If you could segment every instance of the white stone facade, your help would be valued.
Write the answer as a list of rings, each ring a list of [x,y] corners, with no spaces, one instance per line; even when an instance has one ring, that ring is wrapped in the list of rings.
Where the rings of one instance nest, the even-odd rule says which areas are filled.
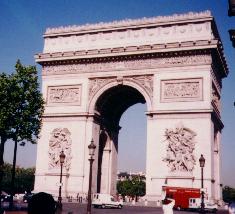
[[[60,170],[58,160],[59,153],[64,149],[66,156],[66,160],[63,170],[63,183],[62,192],[63,196],[86,195],[88,188],[89,165],[88,146],[92,138],[97,146],[93,168],[92,192],[116,193],[116,184],[119,120],[123,112],[132,105],[139,102],[147,104],[147,127],[146,194],[150,201],[160,199],[162,191],[162,186],[189,187],[200,188],[201,170],[199,166],[199,158],[202,153],[206,160],[204,172],[206,195],[210,200],[221,201],[220,160],[220,146],[221,131],[223,127],[220,114],[221,108],[220,100],[222,84],[222,78],[227,77],[228,71],[223,54],[223,48],[212,16],[209,11],[199,13],[192,13],[162,17],[146,18],[135,20],[129,20],[80,26],[73,26],[47,29],[44,35],[45,44],[43,53],[35,55],[36,62],[42,65],[42,92],[46,102],[41,135],[38,144],[36,170],[35,191],[47,191],[57,196]]]

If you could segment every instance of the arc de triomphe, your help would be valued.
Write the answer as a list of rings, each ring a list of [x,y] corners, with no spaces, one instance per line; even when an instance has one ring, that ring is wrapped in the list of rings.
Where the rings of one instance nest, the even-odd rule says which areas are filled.
[[[62,150],[67,154],[64,167],[62,192],[63,196],[74,196],[87,193],[88,187],[89,165],[88,145],[93,137],[97,147],[93,171],[93,178],[92,191],[96,192],[116,194],[116,187],[119,120],[125,110],[136,103],[147,103],[147,115],[146,194],[149,200],[158,200],[161,196],[163,186],[189,187],[200,188],[201,180],[201,171],[198,160],[202,153],[206,160],[204,171],[204,183],[206,191],[206,197],[213,200],[221,200],[220,159],[220,146],[222,128],[220,100],[222,84],[222,79],[227,76],[228,71],[223,53],[223,49],[214,19],[209,11],[198,13],[191,13],[169,16],[118,21],[113,22],[54,28],[47,29],[44,35],[44,47],[43,52],[35,56],[36,60],[42,67],[42,91],[46,102],[41,137],[38,142],[36,169],[35,191],[47,191],[57,196],[60,170],[59,155]]]

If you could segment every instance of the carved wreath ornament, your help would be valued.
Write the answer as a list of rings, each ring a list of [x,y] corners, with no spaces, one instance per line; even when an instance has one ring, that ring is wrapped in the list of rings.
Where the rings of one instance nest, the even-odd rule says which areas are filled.
[[[175,128],[175,130],[171,129],[166,129],[165,134],[167,144],[168,142],[167,148],[167,152],[166,157],[162,160],[167,163],[167,165],[170,169],[171,172],[179,171],[184,172],[192,172],[196,163],[196,160],[194,155],[193,152],[195,148],[195,143],[194,138],[196,135],[196,133],[189,129],[182,126],[179,127]]]
[[[60,166],[60,160],[59,156],[62,150],[63,150],[65,155],[66,155],[64,165],[63,163],[63,167],[67,170],[71,169],[70,168],[72,156],[71,155],[71,142],[72,144],[71,137],[70,139],[71,134],[67,128],[56,128],[51,132],[51,136],[49,142],[49,169],[59,168]]]

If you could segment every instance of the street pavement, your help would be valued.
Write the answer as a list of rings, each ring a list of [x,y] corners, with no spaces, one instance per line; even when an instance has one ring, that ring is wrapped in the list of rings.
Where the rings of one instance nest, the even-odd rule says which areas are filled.
[[[162,209],[161,207],[152,206],[152,207],[133,205],[127,204],[129,205],[124,205],[122,209],[101,209],[93,208],[92,206],[92,214],[154,214],[163,214]],[[62,214],[86,214],[86,212],[87,204],[83,203],[65,203],[64,201],[63,206],[63,210]],[[19,208],[16,210],[27,210],[27,203],[15,203],[15,208]],[[174,211],[174,214],[197,214],[197,212],[181,211]],[[228,214],[228,210],[220,210],[216,212],[218,213],[216,214]],[[9,203],[5,204],[4,202],[3,207],[7,208]],[[18,214],[19,212],[20,211],[16,212]]]
[[[134,206],[127,206],[123,205],[125,206],[121,209],[102,209],[92,208],[92,214],[154,214],[161,214],[163,213],[161,208],[160,207],[156,207]],[[70,203],[64,203],[63,206],[63,214],[86,214],[86,204]],[[180,211],[174,211],[174,214],[195,214],[198,212]],[[228,214],[228,211],[224,210],[220,210],[216,213],[219,214]]]

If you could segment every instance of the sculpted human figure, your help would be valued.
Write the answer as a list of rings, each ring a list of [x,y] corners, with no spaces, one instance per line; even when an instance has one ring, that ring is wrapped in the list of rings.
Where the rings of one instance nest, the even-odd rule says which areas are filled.
[[[167,166],[169,167],[171,171],[192,171],[196,162],[194,157],[193,152],[195,148],[194,136],[196,135],[194,132],[189,129],[182,126],[181,126],[174,129],[176,130],[170,129],[166,129],[165,133],[166,139],[166,140],[168,144],[166,152],[167,152],[166,157],[162,160],[166,162],[167,162]]]
[[[63,151],[65,152],[66,158],[64,163],[64,167],[68,170],[70,168],[71,160],[71,144],[70,133],[67,128],[57,128],[52,131],[51,136],[49,143],[49,153],[48,151],[49,157],[49,168],[52,169],[59,166],[60,164],[59,156],[62,150]]]

